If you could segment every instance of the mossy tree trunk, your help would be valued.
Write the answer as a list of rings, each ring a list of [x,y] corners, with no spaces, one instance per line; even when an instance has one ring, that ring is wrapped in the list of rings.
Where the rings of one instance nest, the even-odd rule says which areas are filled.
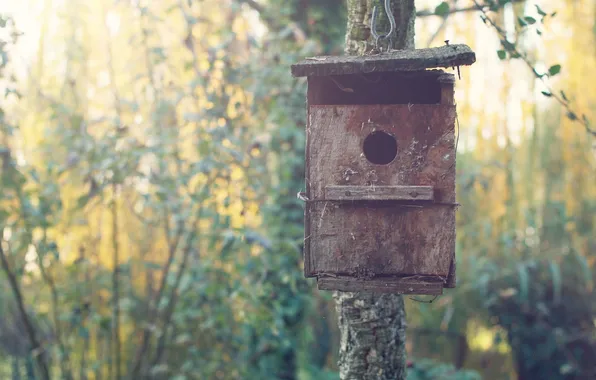
[[[405,379],[406,367],[405,332],[406,328],[404,302],[402,296],[393,294],[380,294],[336,292],[335,297],[341,335],[339,359],[340,377],[344,380],[379,380],[386,379],[396,380]],[[346,36],[345,51],[347,55],[362,55],[376,48],[370,32],[370,22],[373,6],[377,5],[379,16],[378,31],[384,33],[389,30],[388,20],[385,15],[382,0],[347,0],[348,10],[348,20]],[[392,42],[394,49],[414,49],[414,33],[415,9],[414,0],[392,0],[392,9],[397,25],[397,29]]]

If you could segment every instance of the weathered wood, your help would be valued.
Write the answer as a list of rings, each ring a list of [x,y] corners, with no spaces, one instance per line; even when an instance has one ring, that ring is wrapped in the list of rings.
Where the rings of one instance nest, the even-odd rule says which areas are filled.
[[[308,58],[291,66],[291,72],[294,77],[311,76],[323,76],[380,73],[385,72],[414,71],[436,68],[443,68],[473,64],[476,60],[475,54],[467,45],[459,44],[431,48],[411,50],[394,50],[385,53],[356,56],[325,56]]]
[[[443,294],[443,283],[442,278],[437,277],[437,281],[432,281],[426,280],[420,281],[396,278],[362,280],[349,277],[317,277],[318,288],[321,290],[336,290],[348,292],[355,292],[364,291],[378,293],[409,294],[432,295],[439,295]]]
[[[361,200],[378,201],[432,201],[434,197],[432,186],[372,186],[326,186],[325,191],[325,199],[340,201],[357,201]]]
[[[449,206],[455,202],[455,161],[454,136],[455,106],[410,104],[406,105],[332,106],[310,106],[307,133],[307,195],[312,202],[308,202],[306,211],[305,274],[311,276],[324,273],[369,280],[379,276],[424,275],[447,277],[455,253],[455,207]],[[422,186],[431,187],[434,201],[418,205],[408,204],[402,205],[389,202],[341,202],[325,201],[329,195],[327,190],[347,185],[355,188],[397,186]],[[397,156],[389,165],[377,165],[368,161],[363,152],[363,142],[368,135],[379,130],[395,137],[397,144]]]
[[[450,268],[449,273],[444,286],[446,288],[455,288],[456,286],[456,259],[454,254],[453,259]]]
[[[395,72],[364,75],[353,75],[322,77],[308,77],[308,105],[368,105],[391,104],[444,104],[453,105],[453,85],[454,75],[437,69],[432,70],[409,72]]]

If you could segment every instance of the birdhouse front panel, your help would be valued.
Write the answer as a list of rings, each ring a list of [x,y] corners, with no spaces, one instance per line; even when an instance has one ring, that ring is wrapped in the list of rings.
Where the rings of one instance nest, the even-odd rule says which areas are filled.
[[[312,57],[292,66],[293,76],[308,76],[308,121],[306,131],[306,194],[300,196],[305,202],[305,276],[316,277],[320,289],[347,291],[364,291],[421,294],[441,294],[444,287],[455,287],[455,178],[456,160],[454,76],[441,70],[427,70],[437,67],[457,67],[475,62],[475,54],[465,44],[438,48],[394,51],[356,57]]]
[[[455,237],[455,162],[454,135],[455,107],[451,105],[406,104],[402,105],[365,105],[361,106],[319,105],[310,106],[307,134],[307,153],[309,157],[307,172],[307,195],[313,202],[308,203],[306,245],[308,252],[305,266],[307,276],[346,276],[367,279],[395,276],[439,276],[447,278],[453,257]]]

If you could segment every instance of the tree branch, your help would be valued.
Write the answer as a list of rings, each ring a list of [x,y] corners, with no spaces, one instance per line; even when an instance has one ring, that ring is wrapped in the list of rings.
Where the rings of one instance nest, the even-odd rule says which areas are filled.
[[[451,8],[447,13],[443,14],[438,14],[433,10],[422,10],[417,12],[416,15],[418,17],[423,17],[436,16],[445,18],[447,16],[452,14],[461,13],[467,12],[478,11],[478,8],[475,6],[468,6],[470,7],[456,8]],[[488,6],[484,6],[484,8],[488,9]]]
[[[42,244],[36,247],[37,251],[38,265],[43,279],[50,289],[51,299],[52,316],[53,320],[56,338],[59,348],[63,357],[60,361],[60,366],[64,379],[68,380],[72,380],[73,378],[70,362],[70,356],[62,338],[63,334],[60,322],[58,310],[59,304],[59,296],[56,284],[53,278],[47,271],[43,263],[43,258],[47,252],[47,229],[44,227]],[[39,254],[43,251],[44,255]]]
[[[49,370],[45,358],[44,350],[37,337],[35,329],[26,311],[20,287],[15,274],[11,269],[4,251],[2,247],[2,242],[0,239],[0,262],[10,284],[18,309],[26,330],[31,347],[31,351],[34,352],[41,374],[43,380],[50,380]],[[3,229],[0,229],[0,237],[3,233]]]
[[[178,291],[181,281],[186,269],[190,255],[192,251],[194,239],[199,235],[198,225],[202,214],[202,208],[200,204],[196,217],[191,225],[191,229],[187,238],[181,264],[176,277],[175,282],[170,293],[169,300],[163,320],[162,334],[159,339],[155,355],[150,367],[152,367],[158,364],[164,352],[167,333],[169,327],[173,316],[179,295]]]
[[[535,78],[540,80],[549,92],[543,94],[556,100],[567,112],[567,116],[570,120],[575,121],[584,126],[586,132],[596,138],[596,129],[591,128],[589,121],[584,114],[581,119],[576,112],[571,107],[568,100],[557,94],[552,90],[552,88],[545,79],[548,75],[538,73],[532,62],[528,59],[527,55],[519,51],[515,45],[508,40],[506,32],[493,21],[489,16],[483,6],[478,3],[477,0],[473,0],[476,7],[482,14],[482,20],[490,26],[495,29],[500,38],[501,44],[505,50],[511,53],[513,57],[521,59],[531,71]]]

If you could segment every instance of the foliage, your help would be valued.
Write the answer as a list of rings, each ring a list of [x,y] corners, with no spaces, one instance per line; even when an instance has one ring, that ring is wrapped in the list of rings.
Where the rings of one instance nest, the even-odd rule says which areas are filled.
[[[555,99],[559,104],[565,108],[567,117],[572,121],[576,121],[583,125],[587,132],[593,136],[596,136],[596,130],[592,129],[589,119],[585,114],[578,116],[578,113],[572,108],[571,103],[562,89],[559,94],[555,94],[545,78],[555,77],[561,70],[561,64],[554,64],[550,66],[546,72],[540,73],[526,53],[520,50],[515,42],[510,41],[504,28],[496,24],[490,17],[485,9],[474,0],[475,4],[482,13],[481,17],[484,23],[494,28],[499,36],[502,48],[497,51],[499,59],[503,60],[508,58],[517,59],[521,59],[529,68],[536,78],[541,80],[548,90],[541,92],[544,96]],[[539,16],[538,20],[534,17],[525,15],[516,19],[521,33],[533,30],[538,36],[542,36],[545,23],[548,19],[556,16],[557,12],[546,13],[539,5],[535,4],[536,11]],[[496,11],[510,0],[495,2],[492,0],[487,0],[488,10]]]
[[[478,374],[472,371],[457,370],[451,365],[436,363],[430,360],[419,360],[409,366],[407,380],[439,380],[437,379],[446,380],[480,380],[481,378]]]
[[[301,262],[303,206],[294,194],[303,189],[305,81],[290,78],[288,65],[305,56],[341,52],[345,15],[342,1],[196,1],[128,2],[71,0],[26,13],[22,28],[33,32],[21,36],[11,18],[0,17],[0,233],[3,263],[0,272],[0,378],[114,379],[119,378],[185,379],[204,378],[265,378],[337,379],[335,361],[337,334],[330,298],[302,277]],[[594,248],[596,192],[593,181],[594,155],[585,131],[570,125],[593,118],[595,92],[584,83],[594,67],[593,58],[582,53],[594,48],[593,35],[573,6],[507,3],[481,6],[497,27],[477,28],[473,23],[483,12],[463,10],[451,2],[435,2],[418,13],[444,22],[463,21],[459,39],[474,45],[473,33],[483,36],[475,50],[489,49],[496,64],[489,70],[479,62],[458,81],[458,119],[461,124],[458,161],[458,288],[431,303],[410,303],[410,332],[432,330],[433,355],[462,367],[474,351],[478,325],[492,336],[491,348],[513,354],[518,372],[532,378],[567,378],[594,370],[585,356],[594,350]],[[475,374],[418,359],[409,374],[415,378],[474,378]],[[570,40],[549,42],[555,24],[573,31]],[[530,32],[541,37],[538,48],[526,43]],[[554,98],[563,106],[563,111],[542,101]],[[420,39],[433,34],[424,21]],[[489,80],[494,92],[475,87]],[[541,48],[549,54],[539,59],[533,55]],[[535,73],[552,87],[541,87]],[[494,81],[485,71],[496,70]]]

